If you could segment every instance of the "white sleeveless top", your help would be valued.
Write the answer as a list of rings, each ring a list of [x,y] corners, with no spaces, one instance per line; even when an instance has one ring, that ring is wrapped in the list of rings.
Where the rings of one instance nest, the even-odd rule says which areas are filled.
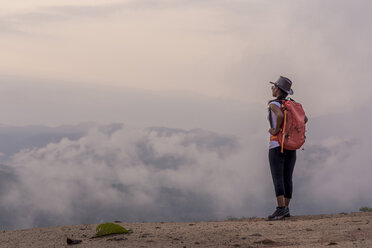
[[[277,118],[274,112],[270,110],[269,113],[270,115],[271,113],[272,127],[273,128],[277,127],[276,126],[276,122]],[[272,149],[277,147],[281,145],[279,143],[278,141],[274,141],[270,140],[269,147],[269,149]],[[279,102],[275,101],[271,102],[269,105],[269,107],[272,103],[273,104],[279,107],[280,108],[281,108],[281,104]],[[268,119],[270,123],[270,118],[268,115]],[[272,136],[270,133],[270,137]]]

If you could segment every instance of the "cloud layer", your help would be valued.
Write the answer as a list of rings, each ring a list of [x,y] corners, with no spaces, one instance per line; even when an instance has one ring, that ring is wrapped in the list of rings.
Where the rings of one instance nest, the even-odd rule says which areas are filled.
[[[74,139],[63,138],[47,145],[23,150],[17,153],[0,168],[0,177],[1,223],[6,229],[53,225],[85,223],[94,223],[119,219],[125,221],[189,221],[213,219],[224,219],[228,216],[259,216],[264,217],[271,212],[275,205],[275,198],[267,158],[266,128],[259,130],[247,130],[247,135],[237,136],[221,134],[200,129],[186,130],[161,127],[145,128],[136,128],[118,124],[94,127]],[[294,198],[291,205],[293,214],[312,214],[357,211],[361,206],[372,206],[370,195],[371,182],[369,176],[372,172],[369,166],[369,143],[370,135],[365,133],[360,125],[353,125],[353,132],[341,132],[350,128],[350,122],[341,120],[352,120],[359,119],[361,123],[368,119],[363,109],[346,115],[335,114],[331,116],[310,119],[307,142],[304,151],[299,150],[297,162],[294,173]]]
[[[256,195],[253,188],[247,192],[234,192],[240,186],[249,185],[260,170],[254,169],[242,177],[242,168],[248,168],[249,163],[241,164],[240,145],[236,138],[198,130],[187,131],[165,128],[136,129],[116,126],[90,130],[89,134],[78,140],[63,139],[58,143],[52,143],[42,148],[26,150],[16,154],[10,164],[16,178],[6,193],[2,195],[3,208],[13,210],[12,225],[19,227],[28,227],[33,226],[106,221],[116,219],[128,221],[162,221],[199,220],[225,217],[229,214],[228,210],[242,207],[243,203],[253,204],[247,199]]]

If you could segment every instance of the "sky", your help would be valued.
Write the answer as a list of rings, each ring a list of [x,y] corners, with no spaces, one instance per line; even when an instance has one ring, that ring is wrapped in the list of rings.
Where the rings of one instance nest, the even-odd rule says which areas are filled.
[[[103,1],[29,1],[3,2],[0,14],[0,51],[4,59],[0,63],[0,75],[10,77],[7,82],[25,79],[25,85],[41,81],[53,86],[60,84],[107,88],[112,86],[114,90],[140,89],[171,95],[181,92],[201,94],[206,97],[225,98],[249,104],[260,104],[268,97],[267,82],[275,80],[281,75],[287,76],[293,80],[297,99],[307,103],[307,108],[315,115],[326,114],[330,111],[342,111],[370,103],[369,66],[371,59],[371,33],[369,29],[371,4],[367,1],[260,1],[226,1],[222,0],[208,1],[163,0]],[[17,124],[27,124],[33,121],[25,120]],[[350,95],[359,96],[352,101]],[[336,92],[338,97],[329,97]],[[315,93],[317,101],[313,101]]]
[[[356,211],[363,205],[372,206],[367,189],[371,188],[368,143],[372,137],[366,130],[366,124],[370,122],[371,94],[372,33],[370,29],[372,5],[369,1],[273,0],[202,0],[159,0],[97,1],[16,0],[3,3],[0,12],[0,148],[0,196],[3,228],[20,228],[64,224],[93,223],[121,218],[134,221],[222,219],[228,216],[264,216],[270,214],[275,203],[267,158],[267,101],[272,99],[269,81],[275,81],[280,75],[289,77],[293,81],[294,99],[302,103],[309,119],[305,151],[299,151],[295,174],[294,211],[299,214]]]

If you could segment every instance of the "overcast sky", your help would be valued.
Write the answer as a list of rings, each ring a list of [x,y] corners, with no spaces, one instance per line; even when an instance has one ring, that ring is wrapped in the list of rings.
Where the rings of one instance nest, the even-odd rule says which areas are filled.
[[[306,149],[300,152],[295,171],[294,213],[325,213],[341,211],[356,211],[362,204],[372,206],[369,190],[372,186],[369,177],[371,173],[369,146],[372,133],[363,131],[372,120],[369,113],[372,106],[371,95],[372,33],[370,29],[372,21],[372,2],[357,0],[282,0],[131,0],[125,1],[95,0],[14,0],[3,3],[0,12],[0,109],[1,147],[9,148],[1,151],[0,185],[1,211],[0,220],[7,228],[14,228],[111,220],[117,216],[133,220],[223,218],[227,215],[267,215],[275,204],[267,160],[268,126],[267,119],[267,102],[271,97],[270,82],[282,75],[292,79],[295,99],[302,103],[309,118]],[[50,133],[41,132],[42,128],[12,129],[8,126],[46,125],[55,126],[88,122],[103,124],[124,123],[113,131],[108,128],[88,130],[89,124],[74,127],[51,129]],[[130,199],[124,205],[135,217],[121,213],[124,199]],[[28,144],[16,145],[14,139],[22,140],[23,131]],[[89,209],[84,215],[75,209]],[[6,145],[8,141],[13,141],[12,150]],[[155,125],[164,129],[146,129]],[[94,194],[100,190],[108,194]],[[146,206],[153,206],[153,213]],[[173,201],[181,205],[169,205]]]
[[[3,58],[0,62],[0,74],[3,82],[22,81],[29,94],[38,95],[37,89],[33,94],[32,88],[41,80],[52,87],[59,84],[80,86],[110,88],[114,91],[133,89],[154,91],[164,95],[174,95],[180,91],[243,102],[246,106],[254,103],[264,105],[270,94],[268,81],[276,80],[280,74],[292,78],[296,99],[304,103],[309,113],[314,116],[336,111],[345,111],[369,103],[372,90],[370,86],[372,52],[371,48],[372,36],[370,29],[372,4],[368,1],[323,1],[319,0],[277,1],[238,0],[234,1],[217,0],[213,1],[166,0],[84,1],[16,0],[3,3],[0,12],[0,51]],[[10,105],[10,99],[24,93],[21,86],[14,92],[1,97],[3,104]],[[36,121],[25,118],[19,121],[2,119],[1,123],[16,124],[28,124]],[[50,99],[61,95],[56,92],[49,92],[41,104],[50,105]],[[23,106],[9,105],[6,114],[10,114]],[[73,118],[66,117],[64,122],[76,122]],[[36,104],[23,99],[28,105]],[[80,100],[85,101],[83,94]]]

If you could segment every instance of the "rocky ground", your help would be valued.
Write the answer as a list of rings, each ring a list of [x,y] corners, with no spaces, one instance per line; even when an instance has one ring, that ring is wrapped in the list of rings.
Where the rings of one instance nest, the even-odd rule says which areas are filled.
[[[372,213],[343,213],[332,215],[295,216],[279,221],[268,221],[262,218],[251,218],[228,221],[195,222],[191,223],[117,223],[134,232],[128,234],[120,234],[95,238],[95,224],[89,225],[59,226],[54,227],[7,231],[0,231],[0,247],[74,247],[78,248],[89,247],[175,247],[183,248],[196,247],[362,247],[372,247]],[[79,244],[67,245],[67,238],[83,241]]]

